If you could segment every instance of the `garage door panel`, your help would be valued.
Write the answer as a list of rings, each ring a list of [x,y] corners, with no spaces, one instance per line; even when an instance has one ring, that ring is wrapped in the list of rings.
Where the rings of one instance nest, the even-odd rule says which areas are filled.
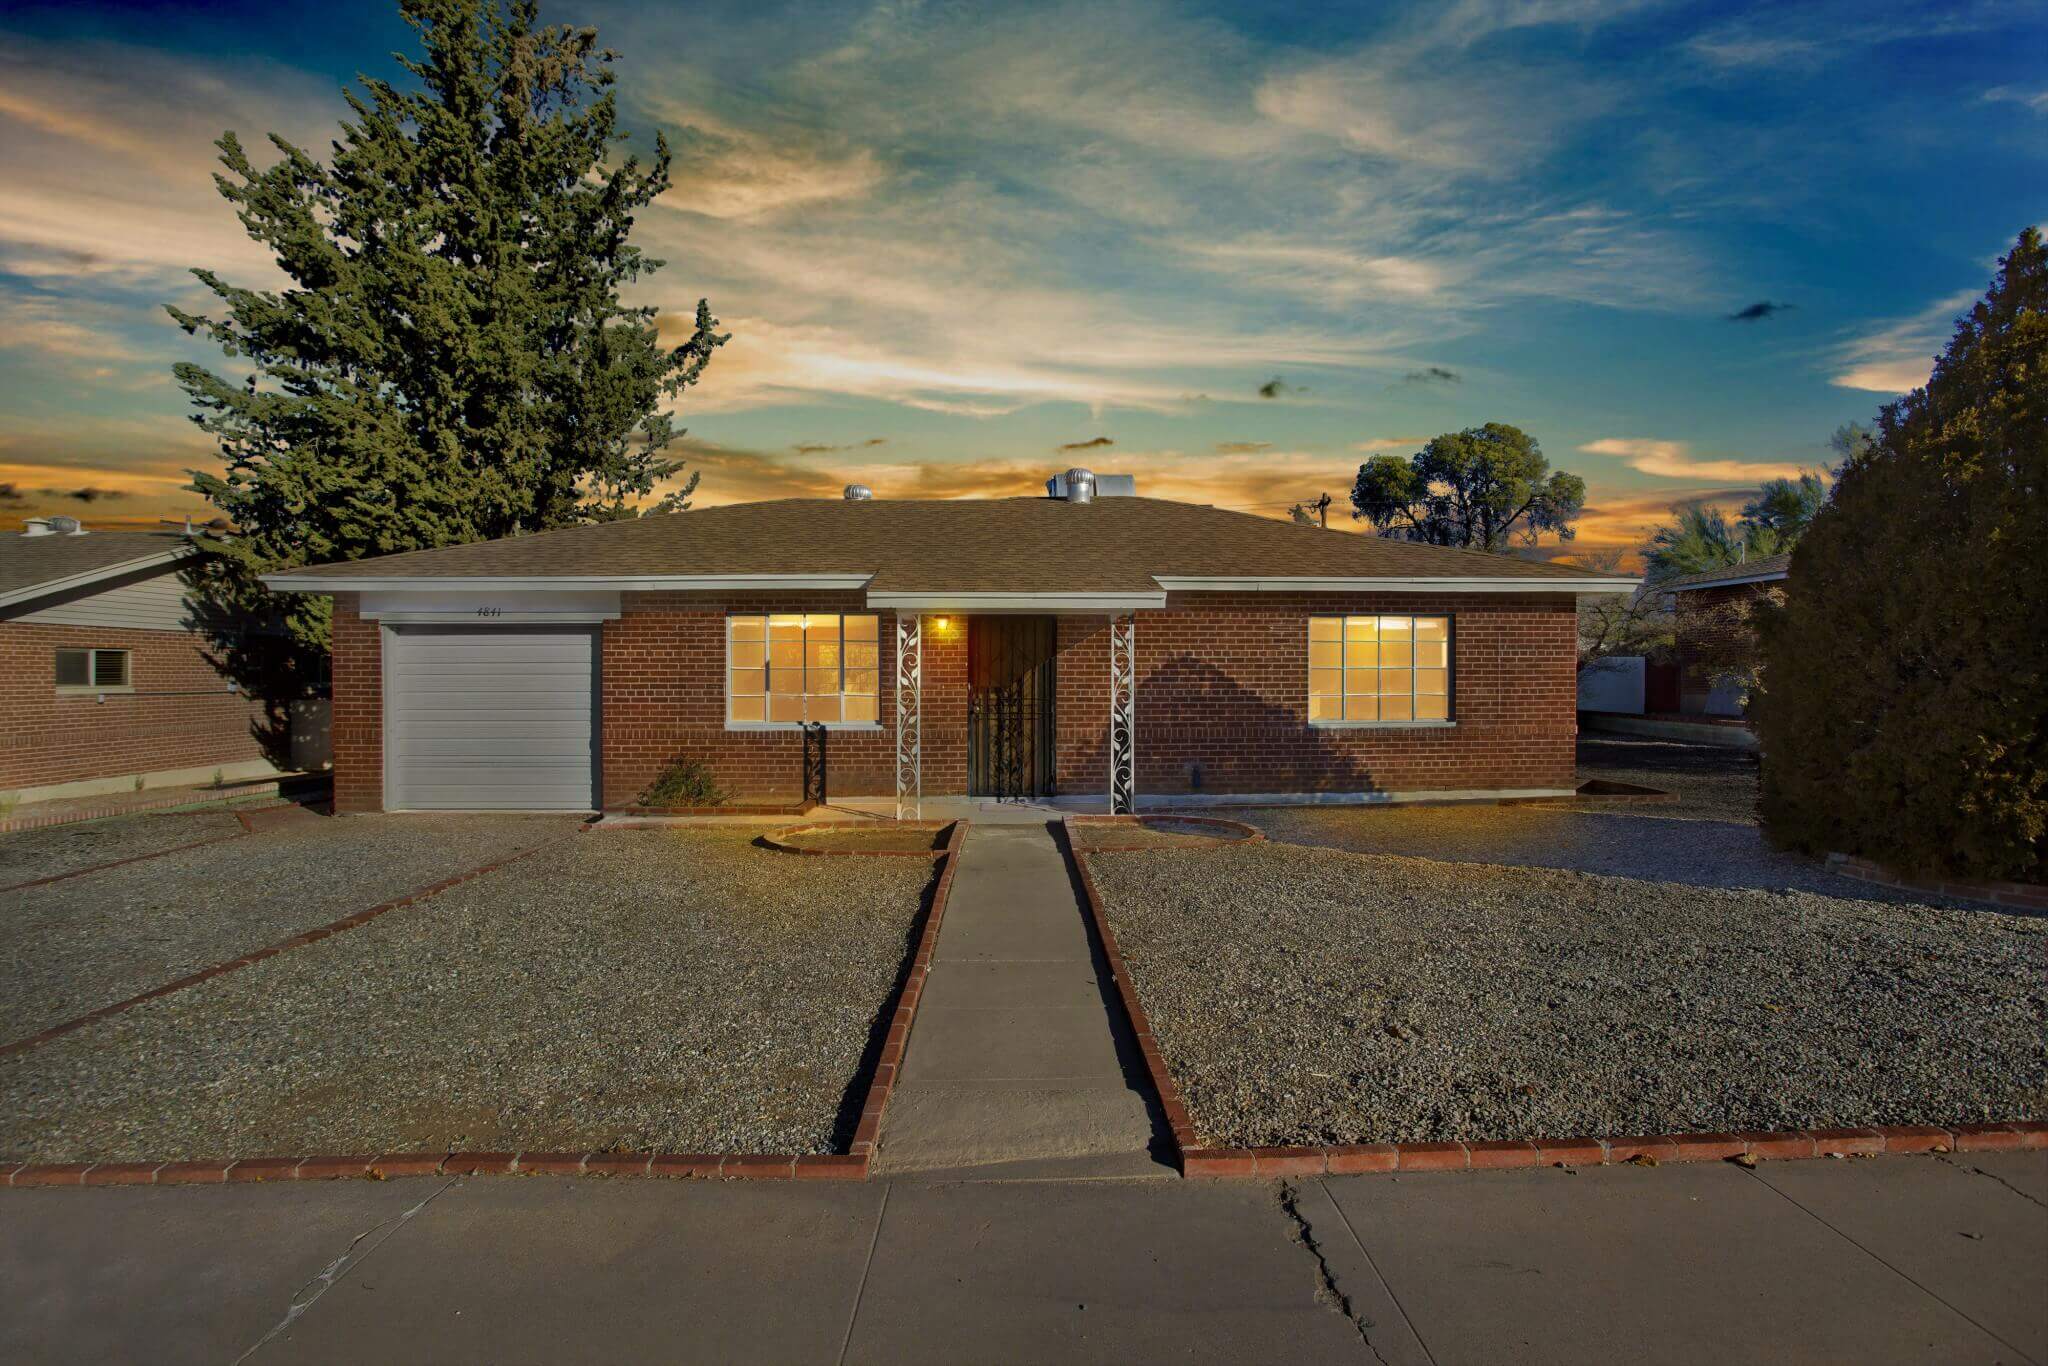
[[[594,803],[595,636],[590,629],[401,627],[386,659],[386,693],[390,730],[390,804],[400,809],[590,809]]]

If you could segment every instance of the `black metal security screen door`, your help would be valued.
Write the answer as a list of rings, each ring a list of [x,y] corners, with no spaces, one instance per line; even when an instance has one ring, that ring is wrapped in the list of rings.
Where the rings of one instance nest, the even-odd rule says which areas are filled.
[[[1056,647],[1056,618],[1036,616],[976,616],[969,619],[969,735],[968,758],[970,795],[1017,799],[1054,794],[1054,678]]]

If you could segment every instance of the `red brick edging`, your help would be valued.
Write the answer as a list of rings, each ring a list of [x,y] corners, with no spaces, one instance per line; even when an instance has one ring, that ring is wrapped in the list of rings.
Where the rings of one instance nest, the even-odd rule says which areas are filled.
[[[357,1178],[376,1179],[434,1175],[562,1175],[720,1179],[863,1180],[867,1177],[883,1113],[890,1099],[933,954],[968,821],[953,821],[944,848],[933,852],[941,861],[930,905],[866,1095],[849,1154],[690,1154],[601,1152],[389,1153],[377,1156],[303,1156],[194,1161],[77,1163],[20,1163],[0,1160],[0,1184],[11,1188],[197,1184]],[[466,881],[560,841],[556,839],[361,915],[364,920]],[[48,1031],[52,1036],[128,1006],[256,960],[255,955]],[[43,1041],[39,1036],[0,1050],[0,1055]],[[259,955],[266,956],[295,944],[288,941]],[[323,938],[333,927],[309,935]]]
[[[423,901],[447,890],[497,870],[570,837],[564,836],[530,847],[327,924],[195,972],[126,999],[54,1025],[28,1037],[0,1045],[0,1058],[22,1052],[104,1019],[282,953],[356,928],[389,912]],[[246,838],[246,834],[220,837],[224,839]]]
[[[1758,1160],[2048,1148],[2048,1121],[1933,1126],[1883,1126],[1805,1130],[1461,1142],[1368,1143],[1306,1147],[1213,1148],[1202,1145],[1164,1059],[1116,941],[1085,856],[1068,831],[1066,844],[1084,891],[1089,913],[1173,1140],[1184,1177],[1236,1177],[1462,1170],[1727,1160]]]
[[[2005,881],[1937,878],[1917,879],[1899,875],[1870,860],[1833,851],[1827,855],[1826,862],[1829,871],[1863,881],[1954,898],[1980,901],[2003,907],[2048,911],[2048,886]]]
[[[605,816],[638,817],[676,817],[749,815],[798,816],[807,815],[819,805],[809,800],[785,803],[737,803],[718,805],[676,806],[654,806],[632,805],[606,808],[600,813]]]
[[[969,822],[962,819],[953,821],[942,850],[930,908],[888,1028],[850,1148],[850,1154],[859,1160],[864,1177],[878,1141],[881,1121],[898,1076],[933,956]]]
[[[377,1180],[430,1175],[539,1175],[751,1179],[864,1179],[868,1162],[843,1155],[614,1153],[473,1153],[396,1153],[373,1156],[266,1157],[235,1160],[30,1164],[0,1162],[0,1184],[15,1188],[135,1185],[179,1185],[360,1178]]]

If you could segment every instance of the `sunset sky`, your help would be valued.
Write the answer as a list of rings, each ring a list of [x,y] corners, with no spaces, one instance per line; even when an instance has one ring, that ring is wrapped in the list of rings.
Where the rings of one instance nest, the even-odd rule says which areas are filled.
[[[557,0],[544,18],[593,25],[619,53],[620,101],[639,148],[664,129],[676,152],[676,187],[642,217],[637,240],[671,264],[642,290],[681,326],[704,295],[734,336],[680,410],[702,504],[832,492],[857,479],[889,497],[1030,493],[1068,464],[1136,475],[1139,491],[1270,513],[1328,490],[1341,514],[1360,459],[1490,419],[1521,425],[1592,487],[1578,548],[1632,543],[1680,499],[1736,500],[1760,479],[1822,465],[1829,433],[1914,385],[2019,230],[2048,210],[2048,6],[2019,3],[1513,4],[772,4],[623,6]],[[0,526],[56,510],[109,526],[204,510],[182,471],[215,462],[169,376],[173,361],[218,357],[176,331],[161,305],[208,306],[188,267],[264,284],[275,272],[210,186],[214,137],[278,132],[323,153],[355,73],[396,74],[388,54],[410,40],[390,3],[0,6]]]

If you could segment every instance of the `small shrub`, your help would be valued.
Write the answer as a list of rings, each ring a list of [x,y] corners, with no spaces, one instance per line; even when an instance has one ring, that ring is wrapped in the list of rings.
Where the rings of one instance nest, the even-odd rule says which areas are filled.
[[[655,807],[718,806],[725,804],[731,794],[717,784],[708,766],[698,760],[676,760],[639,794],[638,805]]]

